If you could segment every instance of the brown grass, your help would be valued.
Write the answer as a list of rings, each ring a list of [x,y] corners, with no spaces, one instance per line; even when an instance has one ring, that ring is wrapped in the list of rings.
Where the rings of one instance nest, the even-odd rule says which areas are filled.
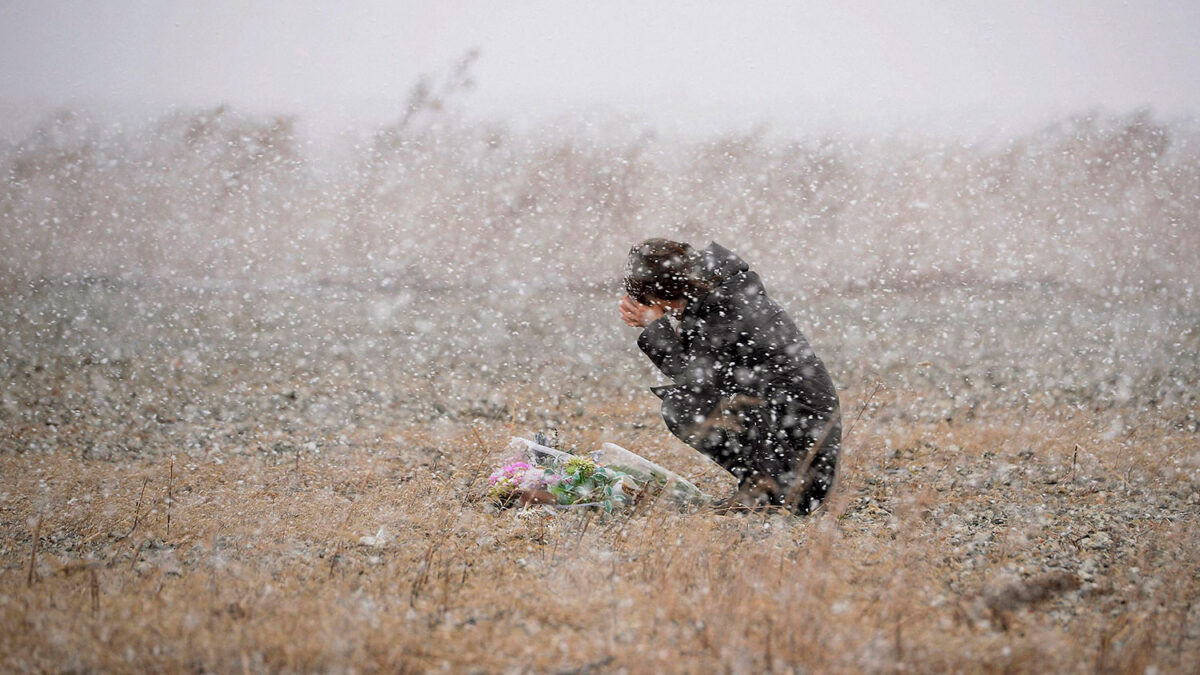
[[[465,427],[442,446],[453,462],[418,458],[419,437],[356,443],[345,452],[283,455],[238,449],[202,456],[157,456],[106,462],[42,453],[0,455],[4,480],[3,600],[0,604],[0,646],[5,670],[280,670],[628,672],[855,672],[859,671],[1114,672],[1190,672],[1200,656],[1195,607],[1200,544],[1195,506],[1155,456],[1194,453],[1194,437],[1163,428],[1139,427],[1139,446],[1156,450],[1130,454],[1120,440],[1104,440],[1083,415],[1052,408],[994,415],[962,424],[928,423],[889,429],[868,419],[855,431],[839,488],[825,513],[805,520],[767,514],[732,517],[678,513],[660,505],[632,518],[576,512],[498,511],[481,501],[480,478],[513,428],[501,422],[477,422],[483,447]],[[671,465],[693,468],[700,462],[656,431],[636,448]],[[23,581],[36,523],[43,551],[31,586]],[[597,404],[588,416],[622,415],[627,403]],[[392,538],[381,547],[357,543],[383,526]],[[710,490],[721,487],[715,469],[699,472]],[[166,532],[168,488],[174,494],[171,533]],[[1103,526],[1109,543],[1085,540]]]

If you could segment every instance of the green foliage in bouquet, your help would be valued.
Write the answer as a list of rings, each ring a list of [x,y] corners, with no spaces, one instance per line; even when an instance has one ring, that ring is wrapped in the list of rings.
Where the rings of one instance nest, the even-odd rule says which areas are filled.
[[[588,504],[602,507],[607,512],[611,512],[615,506],[621,506],[629,500],[630,496],[626,492],[628,475],[600,465],[588,458],[577,456],[569,459],[565,462],[560,479],[549,486],[549,490],[562,505],[579,505]]]

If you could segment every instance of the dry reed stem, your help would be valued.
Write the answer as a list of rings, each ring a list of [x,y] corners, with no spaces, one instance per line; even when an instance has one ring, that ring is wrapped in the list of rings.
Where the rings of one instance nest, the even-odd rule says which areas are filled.
[[[138,498],[135,505],[135,511],[131,527],[128,533],[119,537],[118,540],[122,540],[130,538],[136,530],[140,522],[140,509],[149,478],[144,478]]]
[[[172,506],[174,501],[173,497],[174,467],[175,459],[172,455],[170,462],[169,474],[167,486],[166,519],[166,535],[170,536],[171,520],[171,514]]]

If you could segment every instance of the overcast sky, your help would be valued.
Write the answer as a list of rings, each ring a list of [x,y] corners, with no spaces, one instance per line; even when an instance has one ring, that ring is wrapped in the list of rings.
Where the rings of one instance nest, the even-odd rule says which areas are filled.
[[[1149,105],[1165,117],[1200,112],[1200,1],[994,2],[685,2],[651,1],[367,2],[131,1],[68,2],[33,0],[0,4],[0,99],[6,106],[55,105],[85,102],[157,110],[169,104],[208,105],[224,102],[255,111],[293,111],[314,124],[377,123],[394,116],[419,74],[444,72],[473,46],[483,51],[475,72],[479,87],[463,101],[471,114],[528,121],[581,111],[625,112],[663,126],[745,125],[765,120],[783,128],[836,124],[1029,124],[1097,106],[1119,112]]]

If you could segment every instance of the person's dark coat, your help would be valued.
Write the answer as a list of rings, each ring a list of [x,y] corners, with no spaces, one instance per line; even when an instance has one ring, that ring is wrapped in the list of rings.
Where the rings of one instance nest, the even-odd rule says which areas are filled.
[[[761,279],[738,256],[714,242],[701,253],[702,276],[716,281],[716,287],[704,296],[686,303],[677,332],[666,316],[646,327],[637,341],[640,348],[674,384],[651,389],[663,399],[663,418],[674,435],[719,463],[737,477],[742,494],[806,514],[823,501],[834,479],[841,437],[839,401],[828,371],[788,315],[766,295]]]

